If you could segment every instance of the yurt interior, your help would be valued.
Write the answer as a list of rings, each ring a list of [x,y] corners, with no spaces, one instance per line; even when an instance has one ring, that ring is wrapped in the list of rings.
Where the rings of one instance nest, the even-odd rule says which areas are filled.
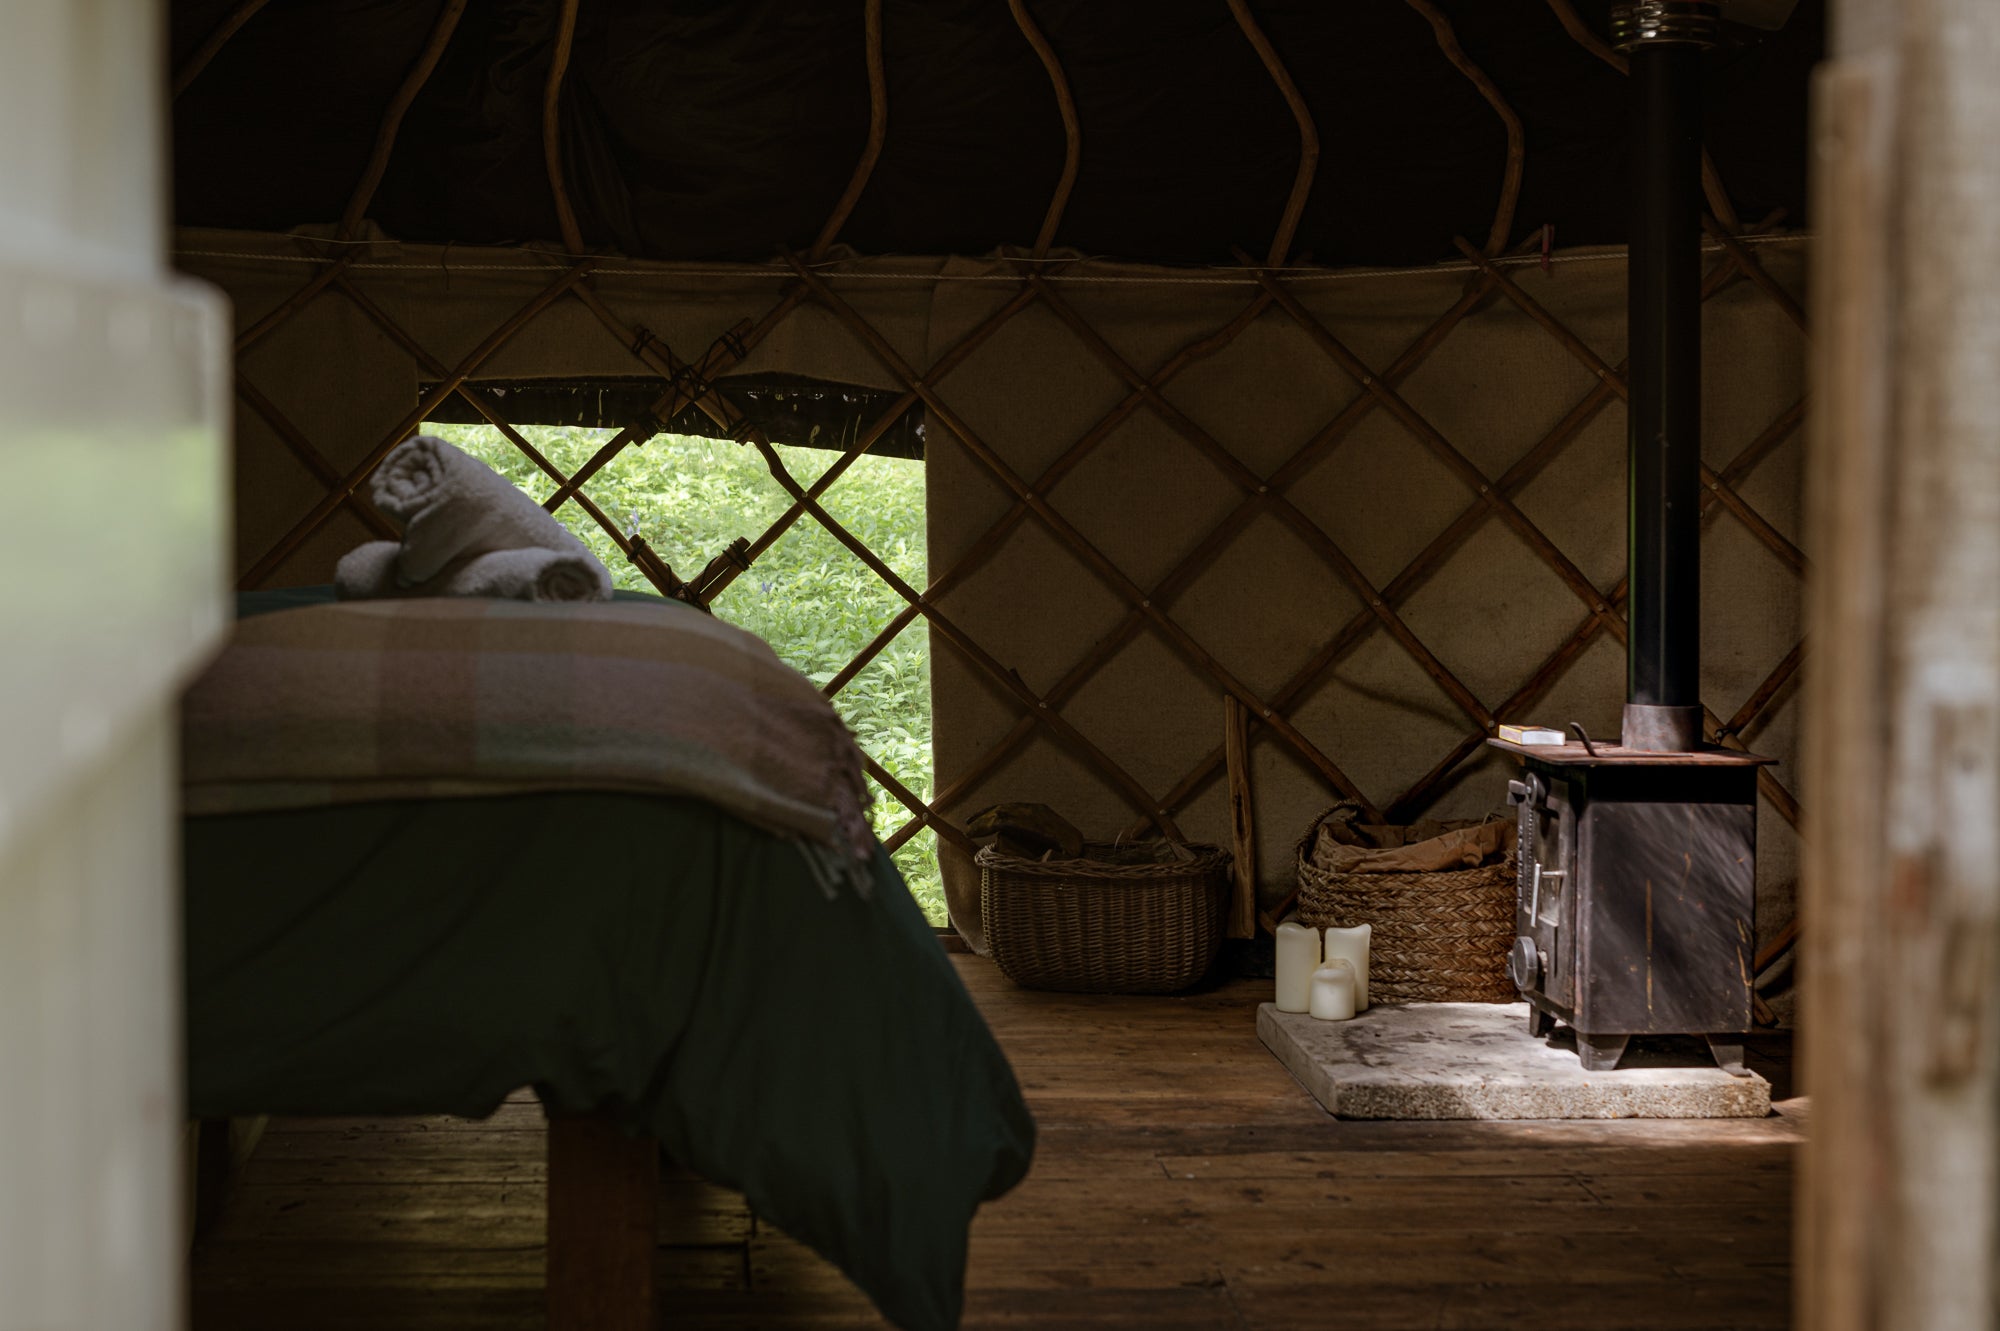
[[[0,47],[0,399],[10,486],[0,740],[0,1331],[758,1328],[1938,1328],[2000,1324],[2000,800],[2000,11],[1985,0],[402,0],[13,0]]]

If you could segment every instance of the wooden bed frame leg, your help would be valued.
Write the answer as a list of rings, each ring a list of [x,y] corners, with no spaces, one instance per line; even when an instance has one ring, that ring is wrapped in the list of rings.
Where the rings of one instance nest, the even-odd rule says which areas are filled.
[[[655,1331],[653,1256],[656,1241],[659,1147],[652,1139],[627,1136],[606,1114],[550,1115],[548,1127],[547,1258],[546,1289],[549,1331]]]

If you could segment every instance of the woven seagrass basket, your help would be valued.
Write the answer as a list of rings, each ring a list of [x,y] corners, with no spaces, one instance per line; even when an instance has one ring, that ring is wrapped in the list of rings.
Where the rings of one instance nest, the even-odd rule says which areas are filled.
[[[1056,861],[1021,859],[983,847],[974,858],[980,870],[983,924],[992,955],[1002,972],[1021,987],[1084,993],[1171,993],[1200,981],[1213,963],[1224,932],[1229,895],[1228,854],[1213,845],[1142,842],[1122,846],[1086,842],[1082,858]]]
[[[1315,864],[1309,858],[1321,825],[1336,811],[1331,809],[1309,827],[1297,846],[1298,919],[1311,927],[1370,925],[1369,987],[1371,1002],[1513,1002],[1519,995],[1507,972],[1507,955],[1515,934],[1515,857],[1497,864],[1443,872],[1337,873]]]

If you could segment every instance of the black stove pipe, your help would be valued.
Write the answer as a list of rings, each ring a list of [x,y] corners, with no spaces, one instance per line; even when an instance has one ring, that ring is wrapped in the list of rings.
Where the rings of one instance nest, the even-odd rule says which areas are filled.
[[[1614,34],[1629,55],[1633,106],[1631,213],[1628,255],[1628,491],[1629,591],[1628,692],[1622,739],[1627,747],[1658,751],[1692,751],[1703,743],[1699,694],[1700,328],[1702,52],[1714,33],[1713,4],[1654,0],[1620,7],[1614,16]]]

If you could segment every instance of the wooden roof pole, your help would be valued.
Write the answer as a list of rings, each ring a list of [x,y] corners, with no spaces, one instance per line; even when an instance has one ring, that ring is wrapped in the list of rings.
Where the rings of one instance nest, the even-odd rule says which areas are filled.
[[[585,246],[566,186],[562,160],[560,129],[560,96],[571,53],[580,0],[563,0],[550,66],[544,88],[542,130],[545,162],[561,235],[566,250],[573,256],[582,256]]]
[[[359,227],[386,170],[404,116],[438,64],[467,5],[467,0],[446,0],[424,48],[392,98],[379,129],[368,163],[343,213],[338,234],[341,240],[350,239]]]
[[[1064,71],[1052,47],[1027,11],[1025,0],[1008,0],[1010,10],[1023,35],[1040,59],[1049,77],[1065,130],[1065,159],[1063,168],[1031,253],[1033,259],[1043,259],[1050,247],[1079,171],[1081,138],[1078,112]]]
[[[171,86],[171,99],[177,99],[205,69],[235,33],[267,4],[270,0],[244,0],[217,25],[175,73]]]
[[[870,100],[870,125],[863,152],[847,185],[808,253],[809,262],[819,260],[833,242],[856,206],[878,161],[885,140],[887,108],[881,0],[865,0],[864,29]]]
[[[1430,0],[1405,0],[1432,28],[1438,45],[1449,62],[1472,83],[1501,119],[1507,138],[1506,160],[1499,200],[1484,251],[1488,256],[1497,256],[1502,252],[1511,231],[1520,192],[1525,161],[1525,135],[1519,116],[1506,101],[1497,85],[1463,50],[1448,19]]]
[[[1319,151],[1319,139],[1310,111],[1275,49],[1250,12],[1247,0],[1226,0],[1233,16],[1291,109],[1298,127],[1301,144],[1299,161],[1293,185],[1267,256],[1266,267],[1282,267],[1288,255],[1315,175]]]

